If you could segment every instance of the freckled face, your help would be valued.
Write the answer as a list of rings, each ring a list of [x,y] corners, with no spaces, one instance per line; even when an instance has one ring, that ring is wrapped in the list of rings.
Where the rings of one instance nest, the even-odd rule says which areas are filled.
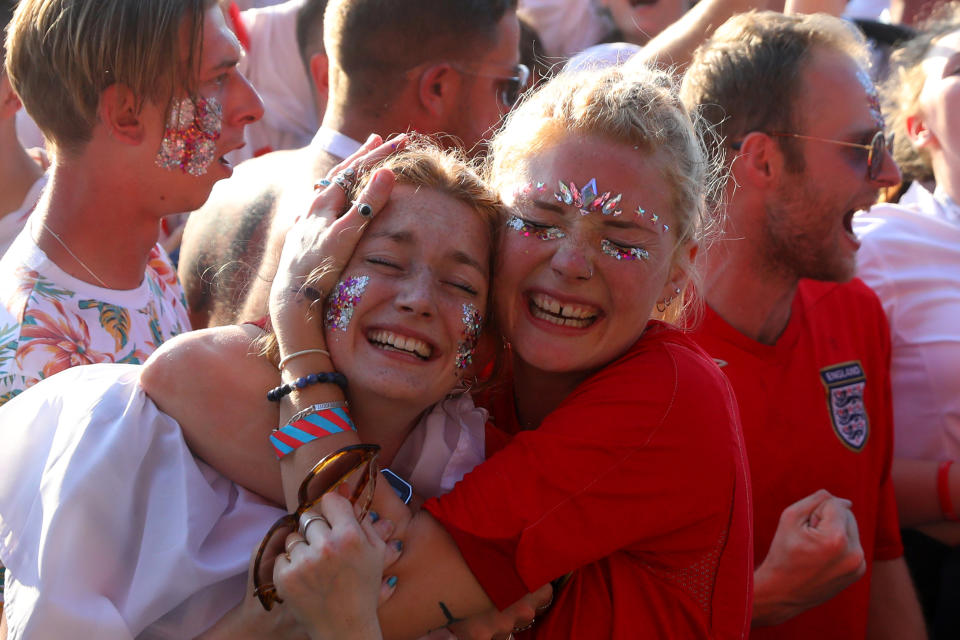
[[[577,372],[594,370],[621,356],[640,336],[657,302],[683,283],[681,273],[671,271],[676,235],[675,216],[669,205],[673,195],[664,183],[656,157],[645,156],[628,145],[619,145],[588,136],[574,136],[535,156],[522,170],[524,183],[534,184],[530,192],[517,195],[514,189],[500,195],[515,206],[515,216],[508,222],[499,259],[494,291],[498,321],[516,356],[535,367],[550,372]],[[599,198],[609,191],[608,203],[620,194],[621,200],[605,214],[601,203],[596,211],[576,202],[571,193],[570,204],[558,184],[573,182],[578,192],[594,178]]]
[[[396,185],[387,206],[374,218],[343,273],[344,295],[337,305],[334,322],[327,321],[326,338],[336,368],[347,376],[352,389],[362,389],[395,400],[406,400],[427,407],[442,399],[457,382],[477,331],[475,327],[485,317],[489,280],[489,230],[478,214],[463,203],[433,190]]]

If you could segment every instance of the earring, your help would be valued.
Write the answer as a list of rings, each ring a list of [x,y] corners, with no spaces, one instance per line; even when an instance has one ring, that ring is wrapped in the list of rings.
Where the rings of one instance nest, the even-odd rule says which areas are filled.
[[[656,303],[656,307],[659,313],[664,313],[667,308],[671,305],[675,297],[680,295],[681,289],[675,286],[674,289],[674,295],[666,297]]]

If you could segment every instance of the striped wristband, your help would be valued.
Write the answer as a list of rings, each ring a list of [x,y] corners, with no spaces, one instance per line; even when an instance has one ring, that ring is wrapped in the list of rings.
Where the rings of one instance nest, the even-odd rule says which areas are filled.
[[[347,406],[345,402],[332,402],[314,405],[295,414],[286,425],[278,429],[273,430],[269,438],[278,459],[293,452],[297,448],[314,440],[348,430],[357,431],[347,411]]]

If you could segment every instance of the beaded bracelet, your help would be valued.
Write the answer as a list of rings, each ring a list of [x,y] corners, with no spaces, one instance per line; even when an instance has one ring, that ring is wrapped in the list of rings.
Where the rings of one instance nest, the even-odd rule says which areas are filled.
[[[298,448],[314,440],[348,430],[357,431],[355,426],[347,411],[347,406],[345,402],[331,402],[313,405],[295,414],[286,425],[278,429],[274,429],[269,438],[271,444],[278,459],[291,453]]]
[[[290,383],[283,384],[268,391],[267,396],[268,401],[277,402],[282,398],[291,393],[295,389],[302,389],[310,385],[319,383],[328,384],[335,384],[345,391],[347,387],[347,379],[342,373],[336,372],[318,372],[301,377]]]

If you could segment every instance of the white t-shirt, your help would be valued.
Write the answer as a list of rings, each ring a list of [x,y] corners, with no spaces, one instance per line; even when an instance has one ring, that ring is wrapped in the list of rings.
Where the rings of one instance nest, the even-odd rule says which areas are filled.
[[[227,155],[233,164],[270,151],[301,148],[309,144],[319,125],[312,87],[299,51],[296,33],[296,18],[304,0],[289,0],[273,6],[242,11],[241,18],[249,36],[250,49],[241,60],[239,68],[258,92],[264,104],[264,115],[260,120],[247,126],[244,133],[246,146]]]
[[[130,290],[105,289],[82,281],[62,271],[34,242],[28,225],[17,237],[0,262],[0,405],[33,384],[69,367],[104,362],[141,363],[166,340],[191,328],[183,292],[168,256],[158,244],[152,247],[143,280],[137,288]]]
[[[567,58],[599,42],[613,31],[613,23],[595,0],[520,0],[518,13],[537,33],[547,56],[563,59]]]
[[[105,640],[139,638],[191,639],[214,623],[243,599],[249,558],[271,525],[285,512],[233,483],[190,454],[176,420],[159,410],[138,384],[141,366],[99,364],[71,369],[47,379],[0,408],[3,439],[0,460],[0,559],[8,568],[6,608],[10,639],[84,637]],[[444,492],[483,459],[486,410],[475,408],[468,395],[446,400],[427,413],[402,446],[409,465],[391,467],[412,480],[418,493],[430,498],[433,487]]]
[[[48,180],[48,173],[44,173],[41,177],[36,180],[27,193],[19,208],[0,217],[0,256],[1,258],[23,228],[26,222],[37,203]]]
[[[892,342],[891,373],[895,430],[895,451],[898,456],[922,459],[960,459],[960,206],[939,190],[933,194],[915,183],[908,193],[908,206],[888,204],[878,205],[854,218],[854,228],[863,243],[858,255],[859,275],[876,292],[882,303],[891,326]]]

